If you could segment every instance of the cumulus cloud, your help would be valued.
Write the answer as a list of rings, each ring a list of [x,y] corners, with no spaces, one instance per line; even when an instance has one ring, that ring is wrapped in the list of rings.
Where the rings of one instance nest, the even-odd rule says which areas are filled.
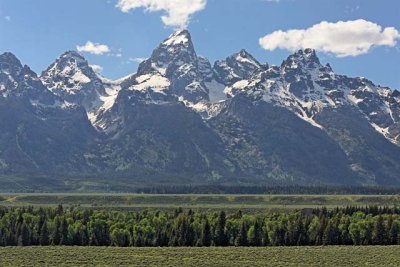
[[[312,48],[324,52],[331,53],[339,57],[356,56],[368,53],[373,46],[385,46],[394,47],[400,37],[400,32],[393,27],[383,28],[378,24],[361,19],[352,21],[339,21],[334,23],[323,21],[306,29],[294,29],[286,31],[279,30],[260,38],[259,43],[265,50],[286,49],[292,51],[307,48]]]
[[[103,71],[103,67],[99,66],[101,65],[96,65],[94,64],[89,66],[93,69],[93,71],[97,73],[101,73]]]
[[[79,52],[84,52],[93,54],[98,55],[102,55],[110,52],[111,51],[109,47],[107,45],[96,43],[94,43],[90,41],[88,41],[85,45],[76,47]]]
[[[163,22],[166,26],[171,27],[178,29],[182,29],[187,27],[191,17],[193,14],[204,9],[207,3],[207,0],[118,0],[117,6],[120,10],[124,12],[128,12],[135,9],[142,8],[149,12],[156,12],[161,11],[165,13],[161,18]]]

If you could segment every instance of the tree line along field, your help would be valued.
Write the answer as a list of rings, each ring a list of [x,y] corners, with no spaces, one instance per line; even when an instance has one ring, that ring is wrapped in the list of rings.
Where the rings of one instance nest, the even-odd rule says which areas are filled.
[[[400,210],[398,206],[400,199],[398,195],[208,195],[106,194],[101,193],[85,194],[20,194],[0,194],[0,266],[182,266],[367,266],[400,266]]]
[[[269,266],[295,267],[332,266],[383,266],[388,267],[400,265],[400,259],[399,246],[328,246],[324,247],[277,247],[255,248],[235,247],[223,248],[219,247],[209,248],[128,248],[102,247],[14,247],[0,248],[0,267],[19,266],[35,267],[48,266],[161,266],[165,267],[188,266],[254,267]]]
[[[71,194],[59,194],[0,194],[0,206],[14,207],[31,206],[39,206],[46,207],[61,204],[65,206],[77,205],[88,208],[99,208],[139,210],[147,209],[172,210],[178,208],[204,209],[211,210],[227,210],[258,211],[273,209],[298,209],[322,207],[326,207],[331,208],[349,206],[365,206],[369,205],[386,206],[394,206],[400,204],[400,195],[219,195],[207,194],[203,195],[195,194],[178,195],[144,194]]]
[[[217,212],[196,212],[191,210],[185,211],[179,208],[173,212],[157,211],[158,210],[136,212],[124,211],[92,210],[75,207],[64,208],[60,205],[55,208],[0,208],[0,246],[104,246],[127,247],[217,247],[237,246],[235,247],[304,246],[335,245],[400,245],[400,208],[381,207],[373,206],[363,208],[350,207],[328,210],[324,208],[305,211],[268,212],[256,214],[244,214],[240,211],[228,214],[223,211]]]

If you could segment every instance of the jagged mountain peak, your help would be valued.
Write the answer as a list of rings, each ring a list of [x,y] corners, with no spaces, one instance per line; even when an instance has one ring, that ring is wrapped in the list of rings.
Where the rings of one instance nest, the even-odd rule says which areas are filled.
[[[9,52],[5,52],[2,54],[0,54],[0,63],[4,63],[8,62],[17,64],[18,65],[22,65],[20,61],[13,53]]]
[[[42,73],[41,77],[45,84],[48,85],[50,90],[55,90],[64,88],[79,84],[86,84],[98,79],[97,75],[89,65],[88,61],[79,53],[71,50],[64,53],[59,57],[44,71]],[[61,81],[62,77],[66,77],[70,78],[70,81],[66,82]],[[79,86],[74,89],[80,89]]]
[[[89,66],[89,64],[87,60],[80,54],[76,51],[71,50],[65,52],[56,59],[54,63],[49,66],[42,74],[42,76],[45,76],[49,71],[64,72],[62,71],[67,72],[64,74],[67,74],[71,72],[76,71],[76,69],[80,69],[86,72],[92,76],[93,76],[94,72]]]
[[[285,69],[295,69],[299,67],[312,69],[313,68],[317,68],[321,67],[321,64],[315,50],[310,48],[309,48],[302,50],[298,50],[298,51],[291,55],[282,63],[281,67]]]
[[[153,52],[150,58],[142,62],[139,66],[138,71],[138,75],[145,75],[151,73],[158,73],[165,76],[165,75],[169,76],[173,74],[180,67],[185,64],[190,65],[197,67],[197,63],[198,59],[191,38],[190,33],[186,30],[181,30],[183,31],[178,31],[172,34],[159,45]]]
[[[214,65],[214,69],[216,74],[216,79],[220,82],[230,86],[239,81],[244,79],[248,79],[257,72],[261,72],[268,69],[268,64],[263,65],[257,60],[248,52],[243,49],[242,50],[228,57],[224,60],[217,61]]]
[[[9,52],[6,52],[0,55],[0,71],[9,73],[14,75],[18,73],[22,70],[23,67],[19,59],[13,54]]]
[[[38,81],[37,74],[33,71],[27,65],[23,65],[17,57],[13,53],[7,52],[0,55],[0,84],[3,84],[4,90],[7,89],[10,91],[10,89],[15,89],[18,87],[22,88],[21,84],[24,83],[34,81]]]
[[[85,60],[84,56],[79,53],[78,51],[74,50],[69,50],[67,51],[62,54],[61,54],[60,58],[78,58],[84,60]]]
[[[392,93],[391,96],[396,98],[399,97],[400,97],[400,90],[399,92],[396,88]]]
[[[40,78],[45,86],[56,95],[71,103],[84,106],[88,110],[89,110],[96,106],[98,101],[98,96],[106,94],[104,85],[100,79],[90,66],[87,60],[82,55],[75,51],[71,50],[64,53],[59,57],[44,71],[42,73]]]
[[[182,45],[186,46],[191,44],[191,35],[188,30],[179,30],[170,35],[169,37],[162,42],[162,45],[168,46],[175,45]]]
[[[153,92],[172,95],[192,103],[196,103],[202,100],[208,100],[208,93],[204,83],[206,81],[211,81],[213,74],[208,60],[197,56],[196,52],[192,43],[190,33],[186,30],[182,30],[174,33],[162,42],[152,53],[151,57],[141,63],[139,66],[137,74],[131,77],[130,79],[123,83],[122,87],[131,90],[136,90]]]
[[[246,58],[253,59],[258,62],[246,49],[241,49],[240,51],[234,54],[237,57]]]
[[[84,56],[82,54],[75,50],[69,50],[65,51],[64,53],[62,53],[60,57],[66,56],[70,56],[84,58]]]
[[[22,65],[19,59],[14,54],[7,52],[0,55],[0,96],[4,99],[13,99],[10,101],[20,101],[29,103],[36,108],[67,108],[62,101],[51,93],[43,84],[36,73],[26,65]]]
[[[14,168],[15,159],[27,157],[28,162],[43,155],[42,167],[50,162],[48,170],[70,170],[69,166],[81,165],[88,175],[141,175],[195,177],[211,179],[249,178],[267,182],[271,179],[314,182],[326,177],[326,182],[367,182],[371,184],[400,184],[398,160],[400,153],[397,146],[390,143],[400,144],[400,92],[375,85],[366,79],[334,74],[329,64],[322,65],[314,49],[300,50],[288,57],[281,66],[269,66],[261,63],[247,51],[243,49],[211,65],[207,58],[197,55],[189,31],[178,31],[166,38],[140,66],[138,72],[118,81],[110,81],[95,74],[86,59],[76,51],[65,51],[38,79],[37,75],[10,53],[0,54],[0,105],[3,123],[15,128],[14,132],[2,129],[2,133],[13,133],[0,146],[27,138],[15,146],[16,156],[5,159]],[[9,72],[15,65],[18,71],[16,76]],[[102,133],[95,133],[88,120]],[[21,135],[22,125],[27,131]],[[50,163],[57,156],[57,163]],[[180,172],[184,164],[186,172]],[[333,168],[344,172],[332,172]]]
[[[293,56],[300,58],[302,58],[306,60],[317,61],[319,62],[319,60],[317,56],[316,50],[315,49],[307,48],[303,50],[301,49],[294,53]]]

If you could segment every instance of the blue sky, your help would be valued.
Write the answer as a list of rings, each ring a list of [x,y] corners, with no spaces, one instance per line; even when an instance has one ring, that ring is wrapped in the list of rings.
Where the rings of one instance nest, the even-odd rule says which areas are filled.
[[[98,54],[82,52],[91,64],[96,64],[103,68],[102,74],[109,78],[118,78],[136,71],[138,64],[135,59],[148,57],[156,46],[177,28],[187,26],[191,33],[197,53],[207,57],[212,63],[244,48],[262,62],[279,65],[299,45],[315,45],[322,63],[330,63],[337,73],[353,76],[364,76],[379,84],[400,89],[400,35],[400,1],[396,0],[222,0],[174,0],[178,6],[164,0],[36,0],[0,0],[0,53],[8,51],[12,52],[35,71],[39,73],[49,65],[63,52],[85,46],[88,41],[106,46],[105,50],[98,50]],[[362,52],[351,52],[351,45],[368,45]],[[317,40],[320,32],[329,35],[323,41]],[[298,29],[301,36],[309,36],[298,39],[298,35],[287,30]],[[269,36],[263,46],[259,42],[260,38]],[[374,26],[383,28],[374,35]],[[352,22],[345,25],[338,24],[339,21]],[[284,35],[272,34],[280,29]],[[324,20],[331,24],[320,24]],[[188,6],[186,11],[185,2],[189,2]]]

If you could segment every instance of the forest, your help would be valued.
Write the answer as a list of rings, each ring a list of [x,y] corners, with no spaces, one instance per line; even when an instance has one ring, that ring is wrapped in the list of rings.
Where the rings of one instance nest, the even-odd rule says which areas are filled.
[[[0,246],[89,246],[144,247],[239,246],[308,246],[331,245],[393,245],[400,244],[400,208],[371,206],[365,207],[346,207],[329,210],[325,208],[305,210],[274,212],[265,212],[258,214],[245,214],[240,211],[234,213],[197,211],[177,209],[172,212],[150,210],[137,212],[126,211],[91,210],[74,206],[66,208],[61,205],[51,208],[0,208]]]
[[[253,186],[249,185],[245,186],[241,185],[233,186],[235,185],[222,185],[218,184],[216,185],[169,185],[146,187],[138,187],[128,191],[131,193],[158,194],[278,194],[293,195],[291,194],[335,195],[339,194],[344,195],[350,194],[367,195],[393,195],[400,194],[400,187],[369,186],[339,185],[317,185],[313,186],[291,185],[268,185],[264,186],[260,185]],[[126,188],[121,188],[118,192],[125,192]]]

